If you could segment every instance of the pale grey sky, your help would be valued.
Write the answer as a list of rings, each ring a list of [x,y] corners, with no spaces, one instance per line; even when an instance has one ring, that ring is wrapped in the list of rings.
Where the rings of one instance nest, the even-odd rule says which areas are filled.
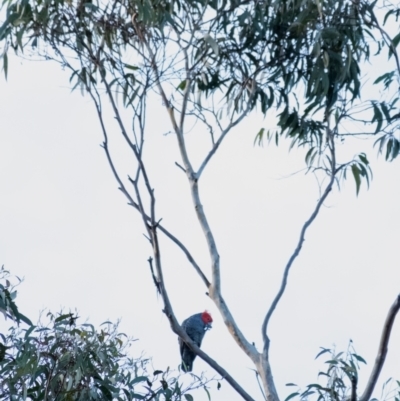
[[[153,357],[155,368],[177,367],[180,361],[176,337],[170,330],[151,279],[147,262],[151,250],[142,234],[144,230],[138,214],[127,205],[112,176],[101,148],[102,137],[92,104],[77,92],[70,94],[68,74],[52,63],[24,62],[11,58],[8,83],[0,79],[0,262],[14,274],[26,277],[19,289],[18,304],[22,312],[35,321],[41,309],[77,308],[83,319],[88,318],[94,323],[122,318],[121,330],[141,340],[135,343],[136,355],[142,350]],[[322,363],[314,360],[320,346],[345,349],[350,338],[354,340],[356,349],[369,363],[361,370],[360,389],[367,379],[374,360],[383,323],[389,308],[400,290],[399,250],[400,246],[400,160],[388,163],[377,157],[370,141],[361,144],[368,153],[374,174],[370,191],[363,186],[357,199],[352,179],[347,181],[341,192],[334,190],[307,235],[302,253],[293,266],[287,291],[270,324],[272,366],[281,400],[293,390],[284,386],[288,381],[304,385],[316,381]],[[252,118],[239,126],[229,137],[208,167],[201,185],[204,205],[219,245],[221,260],[224,296],[246,336],[261,347],[260,327],[263,317],[279,286],[284,266],[295,246],[301,226],[309,216],[318,198],[318,187],[313,175],[289,175],[303,168],[303,153],[294,151],[288,154],[286,144],[278,149],[274,146],[254,147],[253,140],[262,123],[260,118]],[[149,128],[147,155],[150,175],[157,195],[158,216],[176,235],[184,240],[207,272],[208,266],[206,247],[190,203],[189,189],[183,174],[173,163],[179,160],[174,135],[163,135],[170,129],[160,103],[155,105]],[[168,288],[179,320],[208,308],[214,316],[214,324],[204,341],[204,349],[228,370],[256,399],[261,399],[250,362],[230,337],[216,309],[205,295],[205,289],[188,263],[169,242],[161,241]],[[396,321],[381,382],[390,377],[399,378],[400,342],[400,322]],[[133,171],[126,151],[120,144],[118,127],[113,127],[112,149],[125,176]],[[199,160],[208,138],[200,132],[188,133],[192,155]],[[212,390],[213,400],[239,400],[224,382],[221,391]],[[199,358],[195,363],[195,374],[208,369]],[[347,151],[345,143],[339,151]],[[375,395],[380,396],[381,384]]]

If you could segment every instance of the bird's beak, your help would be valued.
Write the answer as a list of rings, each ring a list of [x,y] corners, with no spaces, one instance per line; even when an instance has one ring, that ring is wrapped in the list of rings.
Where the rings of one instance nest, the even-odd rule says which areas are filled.
[[[212,327],[212,326],[210,323],[206,325],[204,330],[206,331],[211,329]]]

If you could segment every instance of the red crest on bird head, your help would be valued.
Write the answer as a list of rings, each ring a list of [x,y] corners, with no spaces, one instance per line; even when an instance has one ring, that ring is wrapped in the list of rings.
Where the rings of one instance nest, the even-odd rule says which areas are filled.
[[[212,323],[213,321],[212,317],[211,316],[208,311],[204,311],[201,315],[202,321],[206,324]]]

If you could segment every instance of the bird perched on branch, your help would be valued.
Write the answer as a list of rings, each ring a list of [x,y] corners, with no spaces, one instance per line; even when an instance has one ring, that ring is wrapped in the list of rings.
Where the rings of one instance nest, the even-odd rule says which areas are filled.
[[[182,327],[192,341],[199,347],[200,347],[205,334],[207,330],[211,329],[211,324],[213,320],[210,314],[206,310],[202,313],[194,314],[182,322]],[[179,338],[180,351],[182,360],[182,369],[184,372],[188,372],[192,371],[193,363],[196,355],[183,340]]]

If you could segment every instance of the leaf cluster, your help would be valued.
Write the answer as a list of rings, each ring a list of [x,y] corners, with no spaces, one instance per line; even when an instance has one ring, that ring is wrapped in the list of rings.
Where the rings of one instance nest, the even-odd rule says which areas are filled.
[[[283,105],[288,110],[291,92],[301,84],[305,86],[306,115],[323,107],[331,108],[335,103],[341,88],[350,91],[353,99],[359,96],[360,85],[359,72],[359,62],[369,58],[369,48],[366,43],[362,17],[372,6],[342,0],[321,2],[297,0],[293,1],[234,1],[222,0],[162,1],[158,0],[140,1],[115,0],[111,2],[50,0],[24,0],[20,1],[7,1],[6,20],[0,28],[0,41],[5,41],[5,50],[9,47],[21,52],[28,46],[37,47],[40,41],[49,44],[58,52],[64,46],[91,62],[90,75],[100,66],[111,69],[116,68],[119,54],[128,48],[140,53],[136,44],[145,41],[153,41],[156,48],[171,46],[172,41],[188,54],[190,64],[183,73],[194,78],[198,90],[207,94],[222,91],[226,101],[233,101],[238,109],[246,96],[246,85],[254,81],[256,85],[256,96],[251,101],[253,107],[260,106],[263,113],[273,106]],[[284,117],[287,111],[282,114],[281,125],[286,128]]]
[[[375,15],[376,2],[341,0],[316,1],[312,0],[184,0],[113,0],[109,2],[94,0],[9,0],[4,2],[6,19],[0,28],[0,41],[3,45],[3,69],[8,74],[8,49],[19,53],[31,49],[42,56],[56,60],[71,71],[71,81],[74,88],[80,87],[83,92],[107,90],[109,96],[122,97],[124,107],[132,107],[136,113],[140,103],[155,91],[159,93],[158,84],[167,83],[170,95],[162,102],[175,111],[180,110],[210,130],[213,125],[206,111],[218,122],[226,116],[232,122],[234,117],[256,109],[277,119],[277,128],[268,136],[289,138],[293,147],[305,147],[307,167],[324,170],[327,149],[326,136],[341,138],[343,126],[347,120],[354,120],[352,107],[360,101],[362,84],[361,76],[362,64],[370,60],[372,43],[381,51],[384,45],[375,37],[380,28]],[[391,103],[371,101],[373,116],[361,123],[376,126],[377,143],[388,161],[399,156],[400,142],[396,135],[398,116],[395,99]],[[345,161],[341,168],[351,166],[358,194],[360,178],[369,178],[364,169]],[[385,72],[376,82],[389,86],[398,72]],[[392,56],[400,40],[398,35],[386,43]],[[385,18],[399,17],[397,11],[390,7]],[[266,130],[260,130],[256,140],[262,142]]]
[[[293,398],[298,398],[302,401],[310,400],[323,401],[335,401],[350,400],[352,388],[358,383],[358,374],[360,367],[360,363],[366,364],[365,360],[355,352],[351,340],[347,352],[340,352],[336,353],[335,349],[324,348],[317,354],[316,359],[325,354],[329,354],[329,359],[325,361],[327,367],[325,371],[319,372],[318,376],[324,378],[325,384],[315,383],[307,385],[305,390],[298,389],[297,391],[293,392],[286,397],[284,401],[288,401]],[[286,386],[292,387],[297,385],[289,382]]]
[[[208,381],[201,377],[193,376],[190,384],[185,386],[180,382],[179,377],[169,370],[151,370],[151,361],[143,357],[133,358],[130,354],[130,348],[134,340],[120,331],[118,323],[104,322],[97,331],[91,323],[78,323],[78,315],[71,313],[60,313],[56,315],[48,312],[37,325],[33,325],[26,317],[17,319],[18,315],[7,313],[14,320],[29,323],[28,327],[22,328],[13,323],[6,333],[0,333],[0,400],[70,401],[111,400],[122,401],[143,400],[166,401],[194,400],[189,392],[200,387],[204,388],[210,398],[207,386]],[[3,267],[0,278],[5,285],[1,284],[1,289],[10,287],[9,274]]]
[[[4,265],[3,265],[0,270],[0,312],[2,312],[5,318],[10,318],[18,323],[23,322],[29,325],[33,324],[26,316],[19,312],[18,308],[15,302],[15,299],[17,295],[17,292],[14,285],[12,285],[9,279],[10,275],[9,271],[5,270]],[[19,283],[22,281],[20,278],[16,277]]]
[[[85,400],[176,400],[187,399],[189,388],[183,389],[177,378],[171,376],[170,372],[157,370],[152,375],[148,372],[150,360],[142,358],[132,359],[127,352],[132,340],[118,330],[118,325],[105,322],[98,331],[90,323],[78,324],[76,315],[69,313],[56,316],[49,313],[47,317],[50,322],[46,325],[41,324],[22,330],[13,326],[7,334],[1,334],[3,354],[0,363],[0,400],[55,400],[60,401]]]

